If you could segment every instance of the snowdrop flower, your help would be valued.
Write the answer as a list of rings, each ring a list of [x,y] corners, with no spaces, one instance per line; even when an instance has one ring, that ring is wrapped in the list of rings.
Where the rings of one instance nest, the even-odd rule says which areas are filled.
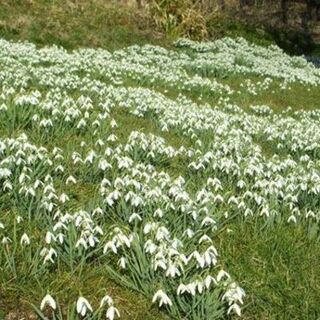
[[[106,313],[106,315],[107,319],[112,320],[116,318],[114,317],[120,317],[120,313],[119,313],[118,309],[111,305],[108,309]]]
[[[209,288],[211,284],[212,283],[217,284],[217,282],[214,277],[213,277],[209,275],[204,279],[204,284],[207,289],[209,289]]]
[[[177,295],[180,295],[186,292],[188,292],[188,287],[185,285],[181,283],[178,287],[177,290]]]
[[[59,172],[64,172],[64,167],[62,165],[58,165],[55,169],[55,172],[61,171]]]
[[[10,190],[10,192],[13,188],[11,183],[7,180],[3,183],[3,190],[5,191]],[[1,177],[1,173],[0,175]]]
[[[77,125],[77,129],[79,129],[85,127],[87,125],[87,121],[86,123],[85,119],[81,119],[78,123]]]
[[[180,271],[177,266],[176,264],[172,263],[168,266],[166,273],[167,278],[169,276],[173,278],[176,276],[180,276],[181,275]]]
[[[204,283],[201,281],[197,280],[196,282],[196,286],[198,290],[199,294],[202,294],[204,287]]]
[[[3,102],[0,106],[0,111],[7,111],[7,107]]]
[[[86,250],[87,248],[88,250],[88,246],[84,238],[80,238],[76,243],[75,247],[78,248],[81,246]]]
[[[21,238],[20,243],[23,247],[23,245],[28,245],[30,244],[30,240],[27,234],[25,233],[24,233]]]
[[[57,253],[55,249],[51,248],[49,250],[46,248],[44,248],[40,253],[41,256],[44,256],[44,264],[48,262],[49,260],[52,263],[54,263],[53,256],[57,257]]]
[[[201,255],[200,254],[196,249],[190,256],[189,259],[193,257],[195,258],[197,262],[199,267],[202,268],[204,268],[206,263],[205,257]]]
[[[240,318],[241,314],[241,309],[239,305],[235,303],[231,305],[228,309],[227,314],[229,315],[232,311],[236,313]]]
[[[115,120],[113,118],[110,123],[111,128],[117,128],[117,124]]]
[[[106,159],[101,159],[99,162],[98,166],[101,170],[105,171],[107,169],[112,169],[112,165],[105,160]]]
[[[159,208],[154,212],[153,216],[156,217],[162,218],[163,216],[163,211]]]
[[[114,242],[115,241],[108,241],[104,247],[103,252],[105,255],[109,250],[110,248],[116,255],[117,253],[117,248]]]
[[[24,219],[20,216],[18,216],[17,215],[16,220],[18,224],[22,222],[23,220]]]
[[[196,283],[194,282],[192,282],[186,285],[187,287],[188,293],[189,293],[193,296],[197,295],[196,294]]]
[[[108,306],[113,305],[113,299],[108,295],[107,295],[103,297],[100,303],[100,308],[101,308],[105,305],[107,304]]]
[[[76,304],[76,309],[77,313],[81,315],[83,317],[87,314],[88,310],[89,312],[93,312],[93,310],[88,300],[83,297],[79,297]]]
[[[10,244],[8,243],[13,241],[8,237],[4,236],[6,237],[3,237],[2,242],[3,246],[4,245]]]
[[[51,242],[51,241],[55,241],[56,239],[55,235],[52,233],[48,231],[46,234],[45,238],[45,242],[48,244],[52,243]]]
[[[126,264],[127,262],[125,258],[123,257],[121,257],[118,262],[118,265],[123,269],[127,268],[126,267]]]
[[[153,303],[155,303],[158,299],[159,301],[159,307],[161,307],[163,305],[167,305],[172,306],[172,302],[163,290],[158,290],[153,297],[152,302]]]
[[[147,253],[153,254],[157,249],[158,248],[156,244],[154,244],[150,239],[146,241],[144,245],[144,248]]]
[[[217,281],[219,282],[224,278],[225,278],[229,279],[230,277],[230,275],[226,272],[224,270],[220,270],[217,276]]]
[[[288,219],[288,221],[286,222],[291,223],[289,222],[297,223],[297,219],[296,219],[295,215],[291,215]]]
[[[185,233],[188,237],[189,238],[191,239],[193,237],[194,233],[194,231],[189,228],[188,229],[184,231],[183,235],[185,235]]]
[[[93,216],[97,214],[102,215],[103,215],[103,210],[99,207],[98,207],[94,209],[92,214]]]
[[[143,230],[144,234],[146,234],[150,233],[150,231],[154,229],[156,227],[155,223],[146,223]]]
[[[48,306],[54,310],[56,310],[57,305],[56,304],[55,300],[53,298],[50,294],[47,294],[43,299],[41,302],[40,309],[40,310],[44,310],[46,306]]]
[[[212,241],[205,233],[199,240],[199,244],[201,244],[203,242],[207,242],[212,243]]]
[[[201,225],[202,226],[206,226],[211,224],[215,224],[215,223],[214,219],[213,219],[209,217],[206,217],[202,220]]]
[[[112,134],[108,136],[110,137],[107,138],[107,141],[114,142],[118,140],[116,139],[118,139],[116,135]]]
[[[129,218],[129,220],[128,220],[130,224],[135,221],[142,221],[142,219],[140,215],[136,213],[133,213]]]
[[[64,202],[69,201],[69,197],[64,193],[62,193],[60,197],[59,198],[59,199],[61,203],[66,203]]]
[[[238,286],[237,285],[236,283],[232,282],[229,286],[227,291],[225,293],[222,298],[223,300],[227,300],[229,303],[229,304],[237,302],[240,302],[242,305],[243,303],[243,298],[245,295],[245,293],[243,289]]]

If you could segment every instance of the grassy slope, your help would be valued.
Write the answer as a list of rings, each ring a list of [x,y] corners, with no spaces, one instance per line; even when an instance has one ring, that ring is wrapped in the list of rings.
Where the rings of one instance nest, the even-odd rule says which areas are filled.
[[[63,46],[68,49],[73,49],[79,47],[101,47],[113,50],[129,45],[151,43],[165,45],[165,41],[159,39],[152,33],[147,21],[126,7],[118,7],[106,5],[106,1],[48,1],[44,0],[30,1],[0,1],[0,37],[7,39],[32,41],[40,46],[54,44]],[[100,303],[93,298],[100,288],[105,288],[115,297],[121,311],[121,319],[166,319],[156,309],[151,306],[150,302],[137,293],[121,287],[106,278],[104,271],[96,267],[94,270],[84,270],[80,272],[61,274],[52,273],[52,278],[47,280],[56,291],[61,301],[69,302],[77,300],[79,291],[84,295],[90,298],[94,305]],[[11,319],[33,319],[31,315],[29,301],[41,301],[44,292],[40,285],[32,278],[27,275],[22,278],[8,279],[5,287],[0,287],[0,320],[7,316]],[[92,191],[88,185],[81,190],[77,190],[77,199],[88,200],[88,191]],[[74,278],[74,285],[69,285],[73,282],[70,280]],[[5,280],[1,275],[1,283]]]
[[[319,243],[314,239],[308,239],[303,228],[291,228],[283,224],[279,224],[270,228],[265,228],[260,221],[247,221],[241,224],[236,218],[219,236],[221,258],[231,273],[237,278],[248,294],[247,303],[244,313],[244,319],[317,319],[320,313],[317,301],[320,290],[320,252]],[[169,42],[165,39],[160,39],[150,32],[150,25],[133,12],[125,8],[121,10],[106,6],[102,0],[88,1],[77,1],[77,5],[70,1],[47,1],[43,0],[25,1],[8,1],[0,3],[0,36],[8,39],[32,41],[40,45],[49,44],[58,44],[70,49],[82,46],[103,47],[111,50],[133,44],[151,43],[165,45]],[[122,319],[161,319],[162,315],[150,307],[150,303],[135,293],[120,287],[108,280],[100,269],[96,268],[73,274],[52,274],[52,279],[48,279],[61,300],[73,301],[79,289],[86,297],[94,299],[97,287],[106,287],[121,303]],[[267,104],[279,112],[288,106],[298,109],[304,108],[310,109],[319,107],[320,93],[316,88],[307,93],[303,87],[296,86],[290,91],[267,91],[255,97],[240,94],[234,102],[245,108],[252,104]],[[17,309],[18,304],[21,310],[28,310],[27,301],[41,300],[42,294],[41,289],[30,277],[26,276],[18,279],[9,279],[5,288],[0,288],[0,319],[6,313]],[[152,122],[147,119],[133,119],[127,122],[127,114],[118,113],[116,117],[117,123],[127,125],[118,135],[125,137],[126,133],[136,128],[161,135]],[[236,77],[222,80],[235,89],[244,80]],[[179,145],[182,141],[172,134],[165,134],[168,144]],[[170,174],[179,175],[183,169],[173,162],[169,168]],[[76,190],[79,199],[90,191],[90,186],[84,186],[83,190]],[[74,276],[76,285],[66,288]],[[214,104],[215,100],[211,98],[207,101]],[[234,232],[226,232],[228,227]],[[173,97],[176,92],[169,92]]]
[[[150,21],[144,16],[131,8],[123,6],[113,6],[111,1],[96,0],[92,1],[50,0],[2,0],[0,3],[1,8],[0,13],[0,36],[7,39],[23,40],[27,40],[40,45],[54,44],[63,46],[68,49],[80,47],[102,47],[110,49],[115,49],[132,44],[157,43],[163,44],[164,40],[157,39],[156,35],[151,31]]]

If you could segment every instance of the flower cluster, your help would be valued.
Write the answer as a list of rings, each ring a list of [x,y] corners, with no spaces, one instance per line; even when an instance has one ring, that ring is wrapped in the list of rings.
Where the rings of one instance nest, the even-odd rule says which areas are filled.
[[[176,45],[190,50],[169,50],[153,46],[134,46],[111,53],[105,50],[81,49],[71,52],[55,47],[38,49],[32,44],[0,41],[0,211],[6,213],[0,216],[0,261],[5,261],[2,270],[14,278],[25,269],[32,275],[50,273],[53,267],[58,271],[102,267],[108,276],[143,294],[174,319],[220,319],[231,313],[240,315],[245,292],[234,279],[240,275],[230,275],[224,269],[216,239],[217,231],[230,217],[239,216],[281,221],[293,225],[306,222],[313,227],[319,225],[320,161],[320,111],[294,111],[289,108],[280,114],[266,105],[252,105],[245,109],[231,103],[233,96],[245,92],[252,95],[269,90],[275,79],[281,79],[280,90],[287,90],[293,82],[316,86],[320,85],[320,72],[302,58],[289,57],[276,47],[262,48],[248,43],[242,39],[225,39],[209,43],[197,43],[185,40],[178,41]],[[251,80],[243,80],[238,91],[214,78],[226,73],[259,75],[265,80],[255,83]],[[88,314],[101,319],[102,312],[96,313],[87,299],[80,296],[75,305],[76,312],[83,318]],[[105,318],[112,320],[120,315],[110,296],[105,296],[99,304]],[[208,97],[219,96],[219,106],[194,102],[189,93]],[[58,304],[49,293],[41,300],[40,309],[56,312]]]

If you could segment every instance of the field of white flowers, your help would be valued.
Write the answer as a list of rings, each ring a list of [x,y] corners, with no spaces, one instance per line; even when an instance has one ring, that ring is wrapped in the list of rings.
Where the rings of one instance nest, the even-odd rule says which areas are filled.
[[[174,50],[151,46],[134,46],[113,52],[100,49],[79,49],[70,53],[58,47],[35,48],[31,43],[0,41],[0,295],[10,291],[13,280],[28,276],[41,297],[27,300],[41,319],[122,319],[121,299],[114,297],[108,288],[97,284],[89,296],[80,290],[72,292],[73,301],[65,300],[64,291],[70,291],[87,271],[97,268],[107,278],[142,295],[171,319],[221,319],[240,316],[248,294],[242,285],[242,274],[232,274],[220,260],[224,258],[215,240],[221,229],[234,219],[244,224],[251,219],[264,221],[268,226],[284,222],[289,229],[302,224],[308,233],[318,237],[320,216],[320,110],[316,107],[306,110],[288,107],[278,110],[266,104],[237,105],[236,101],[245,96],[252,101],[263,92],[290,92],[295,85],[303,86],[306,93],[320,86],[320,70],[300,57],[289,57],[276,47],[263,48],[248,43],[243,39],[225,39],[200,44],[187,40],[176,41]],[[63,286],[57,289],[55,275],[68,274]],[[227,82],[228,77],[241,79],[236,86]]]

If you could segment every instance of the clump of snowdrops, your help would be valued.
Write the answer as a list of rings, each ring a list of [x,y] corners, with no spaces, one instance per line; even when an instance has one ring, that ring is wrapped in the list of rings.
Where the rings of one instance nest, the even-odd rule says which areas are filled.
[[[244,81],[240,89],[251,95],[268,89],[274,78],[282,80],[282,90],[296,82],[317,87],[320,82],[320,72],[301,58],[289,58],[277,47],[263,48],[249,44],[244,39],[225,39],[203,44],[180,39],[176,46],[192,49],[193,54],[151,46],[135,46],[112,53],[104,50],[81,49],[71,52],[55,47],[38,49],[30,43],[14,43],[0,40],[0,188],[0,242],[0,261],[7,278],[17,277],[27,269],[30,276],[40,279],[56,269],[75,272],[86,267],[103,266],[107,277],[146,296],[151,302],[175,319],[222,319],[228,314],[240,315],[245,296],[239,275],[228,273],[222,265],[215,238],[220,226],[233,217],[260,217],[268,222],[281,221],[290,224],[307,223],[309,232],[318,233],[320,180],[320,112],[287,110],[280,115],[265,105],[253,105],[246,111],[230,102],[237,91],[211,77],[217,73],[261,75],[266,79],[258,83]],[[121,308],[108,294],[101,298],[100,306],[95,306],[80,293],[68,310],[68,318],[113,319],[120,317]],[[60,307],[55,293],[46,288],[42,301],[31,301],[40,318],[62,319],[66,311]],[[127,134],[121,134],[132,119],[144,119],[152,122],[158,133],[144,131],[137,126]],[[187,97],[191,93],[218,96],[223,100],[218,107],[197,103]],[[187,143],[174,146],[167,142],[164,136],[171,133]],[[263,153],[263,142],[273,145],[272,157]],[[119,113],[125,113],[128,123],[120,124],[117,118]],[[173,89],[180,93],[175,99],[164,94]],[[88,196],[78,190],[91,190]],[[180,171],[170,170],[174,163]],[[127,81],[136,86],[126,86]]]

